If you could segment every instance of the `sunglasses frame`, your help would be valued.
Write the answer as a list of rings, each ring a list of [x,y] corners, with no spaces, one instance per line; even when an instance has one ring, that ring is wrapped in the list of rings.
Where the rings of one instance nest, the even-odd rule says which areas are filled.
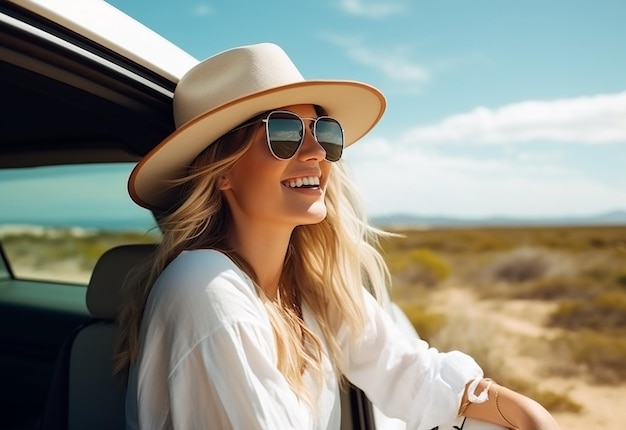
[[[302,117],[293,112],[287,111],[277,110],[269,112],[265,118],[261,120],[265,125],[266,137],[266,141],[272,155],[279,160],[288,160],[294,157],[301,148],[305,138],[306,130],[306,125],[304,121],[307,120],[313,121],[312,133],[315,140],[325,151],[325,160],[329,162],[335,162],[340,160],[343,153],[345,143],[344,132],[342,127],[338,120],[329,116],[320,116],[316,118]],[[299,143],[293,154],[287,158],[282,158],[276,155],[272,147],[269,132],[269,123],[273,114],[283,114],[300,120],[302,127],[302,135]],[[341,152],[339,156],[336,160],[331,160],[327,158],[328,154],[323,144],[319,142],[317,135],[317,126],[320,120],[330,120],[336,124],[341,131]],[[289,118],[280,118],[284,120]]]
[[[324,159],[329,162],[335,162],[341,159],[345,145],[345,136],[343,128],[337,119],[329,116],[321,116],[316,118],[302,117],[293,112],[281,110],[269,111],[265,118],[256,120],[249,123],[245,123],[231,130],[229,134],[243,128],[251,126],[260,121],[265,124],[265,135],[267,144],[271,154],[278,160],[291,160],[298,152],[303,144],[306,132],[306,125],[303,121],[308,120],[313,121],[312,133],[315,140],[325,151],[325,155]],[[273,114],[284,114],[300,120],[303,132],[298,145],[293,154],[289,158],[284,158],[277,156],[272,147],[269,134],[269,122]],[[336,160],[330,160],[327,158],[328,154],[322,143],[320,143],[317,137],[317,125],[320,120],[330,120],[338,125],[341,132],[341,152],[339,158]]]

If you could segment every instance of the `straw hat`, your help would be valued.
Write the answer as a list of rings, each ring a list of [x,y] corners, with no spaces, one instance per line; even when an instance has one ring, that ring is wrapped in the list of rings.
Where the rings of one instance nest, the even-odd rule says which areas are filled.
[[[284,51],[274,44],[262,43],[228,50],[202,61],[186,73],[177,85],[173,100],[174,118],[176,130],[143,158],[135,167],[130,177],[128,185],[130,196],[137,204],[150,209],[166,209],[177,203],[178,196],[168,181],[184,176],[188,167],[200,152],[230,130],[247,120],[266,111],[296,104],[312,104],[322,106],[329,116],[336,118],[342,125],[345,135],[345,146],[349,146],[368,132],[380,120],[386,105],[384,97],[376,88],[360,82],[337,80],[305,80]]]

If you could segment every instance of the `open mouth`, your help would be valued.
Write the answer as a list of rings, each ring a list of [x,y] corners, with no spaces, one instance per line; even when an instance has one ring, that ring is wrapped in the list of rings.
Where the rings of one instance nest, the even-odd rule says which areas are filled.
[[[293,179],[282,182],[283,185],[289,188],[319,188],[320,182],[319,177],[311,176],[309,177],[305,177]]]

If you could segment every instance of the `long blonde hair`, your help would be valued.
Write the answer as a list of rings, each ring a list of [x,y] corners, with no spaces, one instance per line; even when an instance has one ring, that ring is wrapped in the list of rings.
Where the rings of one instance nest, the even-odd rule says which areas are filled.
[[[367,286],[375,296],[382,297],[389,280],[389,274],[377,247],[378,238],[386,234],[367,223],[362,204],[343,161],[333,163],[328,181],[325,200],[327,208],[327,217],[318,224],[296,226],[293,232],[281,276],[278,299],[270,300],[258,286],[257,291],[265,304],[275,336],[278,355],[278,368],[296,394],[311,405],[315,393],[307,393],[304,387],[303,370],[308,369],[320,380],[324,377],[321,366],[323,340],[327,344],[335,371],[342,357],[342,351],[336,339],[336,334],[340,324],[347,324],[353,339],[357,339],[365,321],[363,286]],[[116,373],[121,374],[138,359],[140,325],[148,297],[155,281],[169,263],[184,249],[212,248],[225,253],[256,282],[256,275],[248,263],[228,247],[227,240],[231,219],[228,206],[218,187],[218,181],[237,161],[250,146],[255,127],[242,127],[224,136],[204,150],[194,161],[186,177],[177,181],[176,185],[181,189],[182,203],[160,221],[163,238],[152,259],[134,272],[126,284],[124,306],[118,319],[120,330],[116,346]],[[305,326],[299,303],[307,303],[323,332],[324,339],[319,339]]]

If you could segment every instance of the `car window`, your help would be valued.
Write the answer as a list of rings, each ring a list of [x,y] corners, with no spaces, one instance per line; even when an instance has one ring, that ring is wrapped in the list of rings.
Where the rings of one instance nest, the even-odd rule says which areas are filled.
[[[86,285],[96,261],[105,251],[117,245],[128,243],[147,243],[158,242],[160,235],[151,212],[135,205],[127,195],[126,182],[133,163],[117,163],[19,168],[0,170],[0,200],[3,208],[0,214],[0,239],[11,273],[17,278],[81,284]],[[0,264],[0,277],[3,272]]]
[[[10,274],[7,266],[1,254],[0,257],[0,280],[5,280],[10,278]]]

